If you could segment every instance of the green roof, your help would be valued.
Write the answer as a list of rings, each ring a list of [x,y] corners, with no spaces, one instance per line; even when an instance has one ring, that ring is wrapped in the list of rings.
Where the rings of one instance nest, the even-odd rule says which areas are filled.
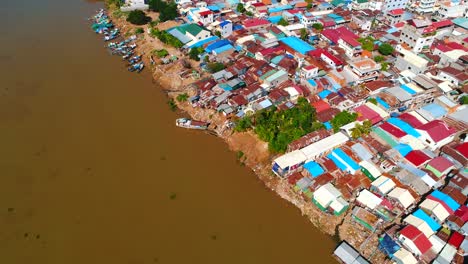
[[[336,7],[340,5],[344,5],[345,3],[345,1],[343,0],[332,0],[331,3],[332,5]]]
[[[178,27],[177,28],[181,33],[186,34],[186,32],[187,32],[194,36],[198,35],[203,29],[203,28],[196,24],[185,24]]]
[[[369,0],[357,0],[356,2],[360,4],[365,3],[369,2],[367,1]]]

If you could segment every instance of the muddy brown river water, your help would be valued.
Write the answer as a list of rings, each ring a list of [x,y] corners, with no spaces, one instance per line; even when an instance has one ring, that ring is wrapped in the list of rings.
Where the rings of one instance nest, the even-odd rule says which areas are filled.
[[[87,20],[103,3],[80,0],[5,0],[0,11],[0,198],[0,264],[76,264],[211,263],[336,263],[331,254],[335,245],[331,238],[321,233],[295,208],[265,188],[252,172],[238,164],[235,156],[220,139],[202,133],[175,128],[174,121],[179,115],[169,110],[166,97],[151,81],[147,69],[140,74],[127,72],[120,58],[108,54],[100,37],[93,33]]]

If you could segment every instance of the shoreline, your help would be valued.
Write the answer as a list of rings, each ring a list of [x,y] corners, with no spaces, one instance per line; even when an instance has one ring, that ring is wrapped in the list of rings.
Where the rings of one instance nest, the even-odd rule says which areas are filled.
[[[189,102],[178,102],[176,98],[178,94],[186,93],[190,96],[194,95],[195,90],[189,86],[207,75],[203,72],[199,79],[188,77],[184,79],[178,74],[183,67],[179,62],[183,59],[192,65],[192,69],[196,69],[198,62],[191,60],[179,50],[163,43],[156,38],[152,38],[148,33],[149,25],[136,26],[129,23],[122,17],[116,17],[114,13],[116,7],[110,7],[106,4],[105,9],[115,26],[121,30],[122,36],[134,32],[136,28],[144,28],[144,33],[137,35],[136,52],[143,55],[142,61],[146,64],[146,70],[151,71],[152,80],[176,105],[178,110],[194,119],[210,122],[215,125],[215,129],[211,130],[227,144],[230,151],[242,153],[242,157],[237,159],[239,163],[246,166],[253,171],[259,181],[263,183],[265,187],[293,205],[321,232],[329,236],[337,245],[341,241],[346,240],[372,262],[384,263],[385,256],[379,251],[375,251],[378,243],[378,234],[368,232],[360,226],[355,224],[351,218],[352,205],[346,212],[339,216],[330,215],[323,212],[303,195],[294,191],[288,181],[281,179],[271,172],[271,162],[275,156],[269,152],[267,143],[260,140],[252,131],[235,133],[229,128],[225,129],[224,125],[227,120],[222,114],[210,109],[192,107]],[[149,55],[153,50],[165,48],[171,55],[175,55],[180,59],[175,62],[163,65],[155,64],[151,65]],[[154,27],[163,30],[171,27],[179,23],[174,21],[166,21]],[[364,243],[367,247],[361,250],[360,246]],[[359,236],[364,232],[365,236]]]

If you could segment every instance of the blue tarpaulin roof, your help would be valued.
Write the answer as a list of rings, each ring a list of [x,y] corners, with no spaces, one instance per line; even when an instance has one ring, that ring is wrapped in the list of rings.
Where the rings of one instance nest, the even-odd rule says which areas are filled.
[[[435,118],[440,118],[447,114],[447,110],[438,104],[434,103],[432,103],[422,107],[422,109],[426,110],[427,111]]]
[[[291,48],[300,53],[305,55],[308,52],[312,50],[315,50],[315,48],[311,46],[311,45],[300,39],[294,36],[289,36],[291,37],[288,37],[280,39],[280,41],[287,45]]]
[[[347,166],[336,158],[331,152],[330,154],[326,156],[330,159],[331,159],[340,170],[345,171],[347,170]]]
[[[413,217],[414,216],[426,222],[433,231],[437,231],[441,226],[433,219],[423,211],[421,210],[423,209],[418,209],[417,211],[413,213]]]
[[[271,13],[280,12],[284,10],[288,10],[293,8],[293,6],[289,5],[280,5],[282,6],[273,7],[268,9],[268,13]]]
[[[416,94],[416,91],[415,91],[406,85],[405,84],[401,84],[403,85],[400,85],[400,89],[401,88],[407,92],[412,95]]]
[[[213,37],[210,37],[206,39],[199,41],[187,47],[190,48],[194,48],[203,46],[204,44],[220,39],[216,36],[211,36]]]
[[[417,138],[421,136],[420,133],[415,130],[412,126],[405,122],[397,118],[392,117],[387,120],[389,123],[402,130],[406,133],[413,136]]]
[[[340,149],[339,148],[334,150],[328,156],[341,170],[345,171],[349,171],[353,170],[355,171],[359,170],[360,166],[345,153]]]
[[[449,207],[454,211],[456,211],[460,206],[455,200],[448,195],[437,190],[436,190],[432,192],[431,195],[440,200],[444,201],[448,207]]]
[[[389,256],[392,257],[394,253],[398,251],[400,248],[400,247],[389,235],[385,234],[379,242],[379,249]]]
[[[313,161],[311,161],[304,164],[304,167],[314,178],[319,176],[323,174],[324,172],[323,168],[317,163]]]
[[[325,90],[321,91],[319,94],[318,92],[318,96],[322,99],[326,98],[326,97],[332,93],[332,92],[328,90]]]
[[[212,11],[220,11],[220,7],[216,5],[208,5],[207,8]]]
[[[396,149],[404,158],[410,151],[411,153],[412,149],[409,145],[405,144],[399,144],[394,147],[395,151]]]
[[[312,79],[308,80],[307,80],[309,84],[315,87],[317,87],[317,83]]]
[[[390,109],[390,106],[384,101],[379,97],[374,98],[378,101],[377,102],[385,108],[388,109]]]
[[[213,50],[226,45],[230,45],[231,43],[227,40],[223,39],[223,40],[216,41],[208,45],[205,49],[205,51],[209,53],[213,51]]]
[[[408,163],[405,163],[402,162],[398,163],[398,166],[408,171],[416,176],[421,177],[423,177],[428,174],[427,173],[413,166]]]
[[[213,50],[214,53],[219,54],[225,52],[229,50],[234,49],[234,47],[232,45],[228,44],[229,45],[225,45],[220,47]]]
[[[325,127],[327,130],[331,130],[332,128],[332,124],[331,126],[330,122],[326,121],[328,122],[323,123]]]
[[[281,20],[282,16],[272,16],[267,19],[272,23],[276,24]]]

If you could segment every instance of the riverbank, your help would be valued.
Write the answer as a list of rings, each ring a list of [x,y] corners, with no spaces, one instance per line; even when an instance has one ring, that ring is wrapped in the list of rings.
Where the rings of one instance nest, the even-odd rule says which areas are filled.
[[[373,251],[377,248],[378,236],[370,233],[357,227],[351,218],[351,208],[345,213],[340,216],[333,216],[324,213],[304,196],[296,192],[288,182],[273,175],[271,171],[271,161],[274,157],[269,152],[267,143],[260,140],[253,132],[234,133],[226,125],[228,120],[221,114],[211,109],[193,108],[189,102],[178,102],[176,99],[178,95],[186,93],[190,96],[195,95],[196,91],[190,85],[200,79],[190,78],[181,78],[179,74],[185,70],[182,60],[190,63],[192,69],[198,69],[198,63],[189,59],[181,51],[162,43],[148,34],[149,25],[141,26],[134,26],[125,21],[124,16],[116,17],[111,6],[108,13],[116,25],[120,28],[122,35],[131,34],[139,27],[143,28],[145,33],[139,34],[137,42],[137,53],[144,54],[143,59],[146,65],[150,65],[150,55],[153,50],[166,49],[170,54],[178,57],[179,61],[163,65],[157,63],[147,68],[151,71],[153,79],[163,91],[167,93],[168,97],[174,101],[179,109],[194,119],[210,122],[214,132],[226,142],[230,150],[238,153],[239,162],[253,170],[260,181],[264,183],[265,187],[275,192],[282,198],[296,206],[307,219],[323,232],[334,237],[336,241],[346,240],[357,249],[367,240],[366,247],[360,251],[373,262],[383,263],[383,253]],[[173,21],[168,21],[154,26],[160,30],[168,29],[179,24]],[[151,13],[152,20],[157,19],[157,14]],[[201,73],[200,78],[208,77],[207,73]]]

